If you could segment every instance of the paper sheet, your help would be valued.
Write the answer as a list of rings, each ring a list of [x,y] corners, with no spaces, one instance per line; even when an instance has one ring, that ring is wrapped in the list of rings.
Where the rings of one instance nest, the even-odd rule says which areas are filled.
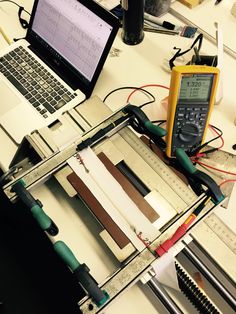
[[[176,290],[179,290],[177,275],[175,265],[175,259],[174,257],[182,250],[184,246],[182,243],[178,243],[173,247],[165,254],[162,257],[157,259],[152,265],[153,269],[155,270],[156,276],[159,282],[163,284]]]

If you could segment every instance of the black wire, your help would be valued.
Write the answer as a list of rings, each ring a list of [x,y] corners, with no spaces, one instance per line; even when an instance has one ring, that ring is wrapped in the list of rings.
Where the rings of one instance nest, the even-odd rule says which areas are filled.
[[[20,8],[23,6],[21,6],[15,2],[10,0],[0,0],[0,4],[2,2],[9,2],[14,4]],[[23,12],[24,11],[30,16],[31,15],[28,11],[23,8]]]
[[[217,127],[213,125],[209,125],[213,128],[220,132],[221,133],[212,139],[206,142],[200,146],[196,148],[192,151],[191,150],[191,155],[194,155],[199,151],[210,143],[221,137],[222,137],[223,133],[224,132]],[[213,152],[219,149],[218,148],[214,148],[201,152],[206,154],[212,152]]]
[[[150,122],[155,123],[157,123],[158,127],[159,126],[167,121],[168,120],[155,120]]]
[[[216,137],[211,140],[206,143],[208,143],[212,142],[212,141],[221,137],[222,137],[223,133],[223,131],[217,127],[213,125],[209,125],[221,133],[218,135],[216,136],[218,137]]]
[[[153,100],[145,103],[137,107],[141,108],[147,105],[155,102],[155,99],[153,99]]]
[[[155,99],[154,95],[149,92],[146,90],[142,88],[138,87],[134,87],[124,86],[125,87],[120,87],[115,89],[111,91],[104,97],[103,102],[105,102],[108,97],[113,93],[117,91],[127,89],[140,90],[144,92],[153,98],[153,100],[147,103],[142,104],[141,106],[143,106],[153,102],[155,102],[156,99]]]

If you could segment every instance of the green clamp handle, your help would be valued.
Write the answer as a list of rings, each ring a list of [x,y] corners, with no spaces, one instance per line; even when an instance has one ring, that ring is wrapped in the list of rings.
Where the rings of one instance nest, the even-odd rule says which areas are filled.
[[[211,196],[211,200],[216,204],[220,203],[224,198],[224,196],[220,189],[220,188],[212,178],[207,174],[199,170],[194,166],[192,162],[183,149],[177,147],[176,152],[176,157],[179,163],[187,173],[188,175],[188,179],[190,183],[191,186],[197,195],[199,195],[203,190],[202,191],[202,186],[206,186],[208,190],[208,194]]]
[[[67,266],[69,266],[72,271],[72,272],[80,266],[80,264],[76,258],[73,253],[67,245],[62,241],[58,241],[54,243],[54,248],[57,253],[61,258]]]
[[[184,150],[180,148],[177,148],[176,151],[176,157],[181,166],[185,169],[184,170],[190,174],[194,174],[197,170],[198,171],[196,167],[195,167],[190,159]]]
[[[54,224],[51,219],[43,210],[38,204],[36,204],[31,207],[31,211],[33,216],[36,220],[41,228],[45,231],[46,231],[51,235],[53,236],[57,234],[58,233],[58,229],[56,232],[55,228],[55,224]]]
[[[42,206],[40,206],[39,201],[35,200],[31,194],[26,190],[24,181],[23,180],[19,180],[13,185],[12,189],[23,202],[27,207],[29,207],[33,216],[36,220],[41,228],[45,231],[49,233],[50,235],[55,236],[59,231],[56,225],[55,224],[47,214],[43,211]]]
[[[167,133],[165,129],[163,129],[159,126],[154,125],[149,119],[145,113],[139,107],[129,104],[122,111],[130,116],[129,123],[135,131],[139,133],[140,134],[144,134],[151,138],[157,146],[161,147],[163,150],[166,146],[165,142],[161,137],[165,136]]]
[[[151,121],[146,121],[144,124],[148,131],[154,135],[160,137],[162,137],[166,135],[167,133],[167,131],[159,126],[158,125],[154,125]]]
[[[54,243],[54,248],[55,250],[62,259],[66,265],[70,268],[76,277],[78,281],[81,285],[88,293],[93,299],[97,306],[101,306],[109,299],[109,295],[104,291],[99,288],[97,283],[95,279],[91,276],[89,272],[90,270],[85,263],[81,264],[80,264],[68,246],[62,241],[58,241]]]

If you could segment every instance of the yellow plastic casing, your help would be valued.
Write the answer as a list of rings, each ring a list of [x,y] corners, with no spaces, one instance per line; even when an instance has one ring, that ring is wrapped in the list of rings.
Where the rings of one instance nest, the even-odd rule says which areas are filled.
[[[176,110],[178,103],[179,95],[181,84],[181,80],[183,75],[192,74],[213,74],[214,76],[210,95],[209,102],[209,108],[206,120],[205,128],[203,134],[201,143],[205,143],[204,142],[210,117],[215,101],[216,92],[219,79],[219,75],[220,73],[218,68],[210,66],[198,65],[187,65],[183,66],[179,66],[173,67],[171,75],[170,89],[169,94],[168,100],[167,123],[167,128],[166,145],[167,143],[166,151],[166,155],[171,158],[176,156],[172,156],[172,146],[173,130],[175,119]]]

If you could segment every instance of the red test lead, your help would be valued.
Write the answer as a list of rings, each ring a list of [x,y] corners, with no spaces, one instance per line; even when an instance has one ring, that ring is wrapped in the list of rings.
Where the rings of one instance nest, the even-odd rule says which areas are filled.
[[[193,222],[208,202],[210,199],[210,197],[206,197],[208,198],[204,198],[203,202],[200,203],[185,221],[175,232],[170,239],[168,239],[161,244],[154,250],[155,252],[159,257],[163,255],[181,238],[185,235],[189,227]]]

